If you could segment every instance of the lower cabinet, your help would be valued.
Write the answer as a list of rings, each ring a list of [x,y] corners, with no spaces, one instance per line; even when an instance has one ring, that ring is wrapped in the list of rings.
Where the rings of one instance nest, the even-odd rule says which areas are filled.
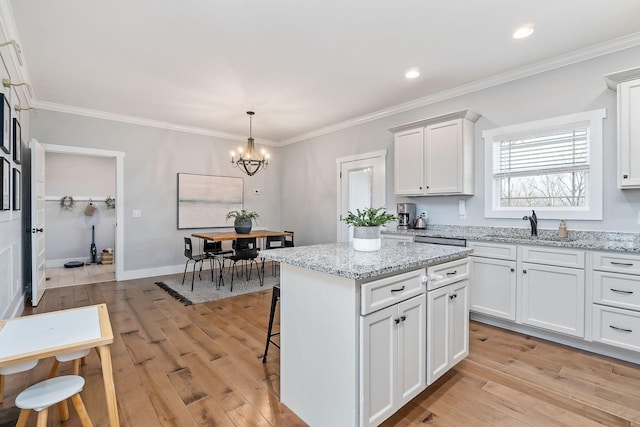
[[[468,288],[469,279],[465,279],[427,292],[427,385],[431,384],[456,364],[468,355],[469,318],[468,311],[469,307]]]
[[[477,257],[470,257],[471,261],[471,276],[472,280],[470,304],[470,310],[476,312],[485,314],[512,321],[516,321],[516,262],[509,260],[493,259]]]
[[[418,394],[425,389],[426,345],[426,296],[422,294],[364,316],[360,316],[361,340],[361,352],[362,358],[360,366],[361,426],[377,426]]]

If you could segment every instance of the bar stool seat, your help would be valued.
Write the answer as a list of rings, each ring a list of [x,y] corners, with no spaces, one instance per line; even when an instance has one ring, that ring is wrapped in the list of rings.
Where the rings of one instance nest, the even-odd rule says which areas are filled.
[[[264,363],[266,363],[267,355],[270,343],[279,348],[281,347],[271,339],[274,337],[280,335],[280,332],[272,333],[272,330],[275,313],[277,303],[280,298],[280,286],[278,285],[273,286],[272,298],[268,330],[265,350],[262,361]]]
[[[86,357],[89,353],[91,349],[85,349],[56,355],[51,369],[49,374],[49,378],[53,378],[55,376],[59,363],[65,363],[63,362],[73,361],[73,366],[72,371],[73,375],[79,375],[80,371],[80,361],[86,362]]]
[[[66,404],[66,400],[71,398],[74,407],[80,418],[83,427],[92,427],[92,423],[87,414],[86,409],[79,394],[82,390],[85,383],[83,377],[72,375],[57,377],[40,382],[33,385],[23,391],[16,397],[15,402],[16,406],[21,409],[19,418],[16,427],[25,427],[31,410],[38,412],[37,423],[37,427],[43,427],[47,425],[48,408],[55,404],[59,404],[60,408],[60,418],[63,422],[69,419],[69,412]]]
[[[32,369],[38,364],[38,360],[33,360],[14,364],[2,367],[0,367],[0,403],[3,403],[4,390],[4,386],[5,376],[26,371]]]

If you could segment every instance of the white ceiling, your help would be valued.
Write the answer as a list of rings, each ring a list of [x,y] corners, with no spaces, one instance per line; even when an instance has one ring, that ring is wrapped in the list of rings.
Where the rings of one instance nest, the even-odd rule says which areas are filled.
[[[640,0],[224,0],[120,0],[98,1],[66,0],[10,0],[25,64],[33,89],[35,106],[52,109],[91,110],[168,123],[184,127],[245,137],[248,133],[247,109],[256,111],[252,127],[258,139],[289,143],[329,126],[367,116],[379,116],[382,110],[526,67],[597,45],[617,48],[640,43]],[[515,40],[510,35],[523,23],[535,23],[535,33],[527,39]],[[411,67],[418,67],[422,75],[414,80],[404,79],[404,72]]]

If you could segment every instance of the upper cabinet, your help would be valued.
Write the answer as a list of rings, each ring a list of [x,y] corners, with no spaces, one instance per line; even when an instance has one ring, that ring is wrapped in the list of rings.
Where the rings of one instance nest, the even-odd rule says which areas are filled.
[[[618,157],[617,184],[620,189],[640,188],[640,67],[606,75],[605,79],[610,89],[617,90],[617,105],[618,109],[617,116],[617,132],[618,138],[617,143]]]
[[[390,129],[394,134],[395,168],[394,179],[395,194],[409,196],[442,195],[472,195],[474,191],[474,123],[480,116],[468,109],[397,126]]]

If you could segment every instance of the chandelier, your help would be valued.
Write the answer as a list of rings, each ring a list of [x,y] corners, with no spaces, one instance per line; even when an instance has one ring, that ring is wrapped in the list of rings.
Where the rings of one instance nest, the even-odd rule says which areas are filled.
[[[252,117],[255,113],[252,111],[248,111],[247,114],[250,118],[250,135],[247,141],[247,146],[245,150],[238,148],[239,153],[236,161],[235,156],[235,152],[231,151],[231,162],[234,167],[238,167],[241,171],[245,172],[248,176],[252,176],[264,169],[268,166],[268,160],[269,156],[263,149],[259,155],[255,148],[254,139],[252,136]]]

